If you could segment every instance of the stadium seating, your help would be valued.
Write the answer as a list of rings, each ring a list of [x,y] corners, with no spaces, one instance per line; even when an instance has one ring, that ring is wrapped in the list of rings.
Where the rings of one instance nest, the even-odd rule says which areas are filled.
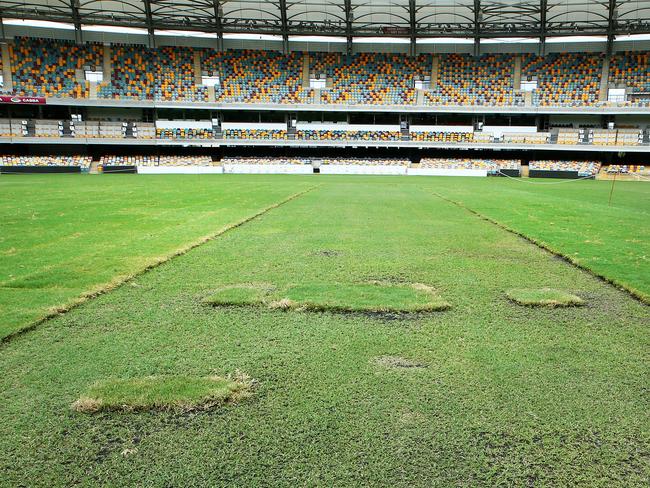
[[[154,100],[200,102],[207,101],[207,88],[196,84],[194,68],[194,50],[190,48],[164,46],[157,51],[157,69],[155,73]]]
[[[16,120],[6,119],[0,119],[0,137],[15,137],[20,135],[20,122]]]
[[[537,161],[531,161],[529,164],[529,170],[536,170],[554,172],[577,172],[581,176],[592,176],[598,173],[600,166],[600,162],[590,161],[569,161],[547,160],[539,160]]]
[[[451,170],[486,170],[492,174],[496,174],[501,170],[515,170],[520,168],[520,162],[516,160],[486,159],[462,158],[422,158],[420,165],[421,168],[427,168]]]
[[[158,64],[158,57],[155,50],[145,49],[141,46],[125,45],[112,45],[112,70],[110,80],[101,84],[97,96],[104,98],[133,98],[141,100],[149,100],[154,98],[154,90],[155,80]]]
[[[528,54],[523,56],[522,69],[522,79],[537,79],[537,88],[533,93],[533,104],[539,106],[580,106],[596,104],[599,98],[600,80],[602,69],[602,56],[598,54],[572,53],[551,53],[544,57]]]
[[[646,52],[632,52],[618,53],[612,56],[610,61],[609,78],[610,85],[629,88],[635,94],[642,93],[647,95],[641,98],[650,100],[650,53]]]
[[[260,129],[227,129],[223,131],[223,136],[225,139],[244,140],[252,139],[263,140],[287,140],[287,130],[282,130],[270,129],[266,130]]]
[[[643,134],[642,130],[638,129],[618,129],[616,139],[616,145],[638,145],[642,143],[643,139]]]
[[[150,156],[146,155],[142,156],[138,155],[128,156],[107,155],[100,158],[99,167],[110,166],[153,166],[157,164],[158,160],[158,156]]]
[[[474,133],[470,132],[437,132],[423,131],[421,132],[410,132],[411,140],[418,141],[434,142],[457,143],[469,143],[474,141]]]
[[[292,52],[286,55],[276,51],[254,50],[227,50],[222,52],[204,48],[166,46],[152,49],[139,45],[113,44],[110,49],[112,70],[109,77],[97,86],[97,98],[198,102],[208,102],[210,90],[198,83],[195,56],[200,60],[201,73],[218,74],[220,82],[214,89],[215,101],[230,103],[408,105],[419,103],[415,82],[432,76],[432,54],[423,54],[413,57],[398,54],[372,53],[353,54]],[[18,37],[9,47],[15,95],[26,96],[65,97],[86,98],[90,96],[90,84],[83,79],[84,68],[103,69],[104,46],[96,43],[77,44],[71,41]],[[525,97],[514,90],[515,54],[486,54],[476,57],[466,54],[437,54],[438,75],[431,88],[422,91],[424,105],[523,106]],[[532,94],[533,106],[579,106],[598,105],[603,56],[596,53],[551,53],[543,57],[531,54],[522,55],[521,79],[537,80],[537,87]],[[644,51],[617,53],[610,59],[609,86],[626,87],[639,103],[650,103],[650,53]],[[313,89],[303,86],[305,59],[308,55],[309,76],[325,78],[328,86],[319,90],[318,100]]]
[[[302,53],[292,53],[286,56],[274,51],[248,50],[235,51],[231,50],[223,52],[202,50],[202,68],[209,73],[220,73],[220,86],[215,88],[215,97],[217,102],[246,103],[277,103],[281,104],[304,103],[312,103],[314,91],[301,87]]]
[[[156,139],[169,139],[173,140],[180,139],[184,140],[187,139],[213,139],[217,136],[213,129],[178,128],[156,128]]]
[[[97,44],[76,44],[71,41],[56,40],[19,37],[9,44],[9,53],[12,69],[14,93],[21,96],[63,97],[84,98],[88,96],[89,84],[83,78],[79,79],[77,70],[83,70],[84,66],[98,66],[102,64],[102,47]]]
[[[339,165],[362,166],[408,166],[410,162],[408,159],[398,158],[323,158],[320,164],[329,165]]]
[[[503,134],[501,139],[503,143],[510,144],[547,144],[550,137],[550,133],[546,132],[537,132],[533,133],[503,133]]]
[[[92,161],[92,156],[24,156],[2,155],[0,165],[5,166],[16,166],[39,167],[43,167],[47,166],[52,167],[75,167],[88,168]]]
[[[514,63],[512,55],[490,54],[481,56],[477,58],[464,54],[445,54],[439,56],[439,77],[437,85],[425,93],[425,103],[429,105],[485,105],[489,106],[522,105],[524,100],[519,96],[515,96],[513,76],[514,72]]]
[[[579,129],[567,128],[560,128],[558,131],[557,144],[575,145],[579,143],[581,134]]]
[[[172,156],[162,155],[158,157],[149,158],[143,162],[140,166],[164,166],[168,167],[189,166],[212,166],[218,163],[213,162],[211,156]]]
[[[430,71],[431,59],[430,55],[420,55],[414,58],[401,55],[377,53],[364,53],[349,55],[338,53],[310,53],[310,74],[331,79],[332,87],[322,90],[320,102],[331,104],[411,105],[416,103],[416,93],[414,82],[416,76],[421,80]]]
[[[401,135],[399,131],[386,131],[380,130],[376,131],[366,130],[298,130],[296,133],[296,139],[304,140],[325,141],[395,141],[400,140]]]
[[[278,157],[226,157],[221,160],[221,164],[225,165],[228,164],[234,165],[238,164],[243,165],[301,165],[306,164],[310,165],[312,162],[311,158],[304,158],[296,157],[292,158]]]
[[[622,165],[614,164],[606,167],[605,169],[606,173],[611,174],[638,174],[647,173],[650,168],[649,166],[641,165]]]

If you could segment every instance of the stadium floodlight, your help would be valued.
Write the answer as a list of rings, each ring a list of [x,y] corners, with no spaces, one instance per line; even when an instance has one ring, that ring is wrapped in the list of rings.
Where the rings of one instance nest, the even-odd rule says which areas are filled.
[[[481,44],[536,44],[540,43],[540,39],[535,37],[506,37],[502,38],[489,38],[481,39]]]
[[[548,44],[553,43],[578,43],[601,42],[607,42],[607,36],[558,36],[556,37],[548,37],[545,42]]]
[[[383,44],[410,44],[410,38],[396,37],[353,37],[352,42],[355,43]]]
[[[74,24],[61,22],[47,21],[40,20],[22,19],[4,18],[1,22],[5,25],[10,25],[27,27],[48,28],[68,30],[75,30]]]
[[[346,37],[336,36],[332,36],[300,35],[296,35],[292,36],[289,36],[289,42],[309,42],[332,43],[346,43],[347,41]]]
[[[428,37],[424,38],[420,38],[416,39],[416,44],[472,44],[475,42],[474,39],[465,37]]]
[[[148,34],[147,29],[141,28],[130,27],[120,26],[98,25],[92,25],[82,25],[81,28],[82,31],[95,32],[114,33],[123,34],[146,35]]]
[[[182,37],[206,38],[210,38],[215,39],[219,37],[216,33],[208,32],[197,31],[179,30],[161,30],[157,29],[154,31],[154,35],[159,36]]]
[[[281,41],[283,40],[282,36],[278,35],[265,34],[245,33],[223,33],[223,39],[240,40],[251,40],[274,41]]]

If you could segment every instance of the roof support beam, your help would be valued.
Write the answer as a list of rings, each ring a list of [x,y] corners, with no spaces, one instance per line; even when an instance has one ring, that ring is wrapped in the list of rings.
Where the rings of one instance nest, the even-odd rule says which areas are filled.
[[[481,0],[474,0],[474,55],[479,57],[480,53],[480,36],[481,32],[480,25],[482,21]]]
[[[546,44],[547,22],[548,5],[547,0],[540,0],[540,41],[539,54],[543,57],[545,54]]]
[[[409,5],[410,31],[410,55],[415,57],[416,51],[416,11],[417,9],[416,4],[416,0],[409,0]]]
[[[74,26],[75,34],[75,41],[78,45],[83,42],[80,16],[79,11],[80,5],[79,0],[70,0],[70,6],[72,18]]]
[[[213,0],[213,8],[214,22],[216,30],[217,36],[217,48],[219,51],[223,51],[223,29],[222,20],[223,11],[220,0]]]
[[[288,36],[287,5],[286,0],[279,0],[279,4],[281,17],[281,24],[283,49],[283,53],[287,54],[289,50],[288,43]]]
[[[344,5],[344,9],[346,26],[347,54],[352,54],[352,27],[353,15],[351,3],[351,0],[345,0]]]
[[[609,0],[608,17],[607,40],[607,55],[611,56],[613,49],[613,42],[614,42],[617,24],[618,11],[617,10],[618,4],[618,0]]]
[[[152,13],[150,0],[144,0],[145,12],[146,22],[148,34],[148,47],[155,48],[155,37],[154,30]]]

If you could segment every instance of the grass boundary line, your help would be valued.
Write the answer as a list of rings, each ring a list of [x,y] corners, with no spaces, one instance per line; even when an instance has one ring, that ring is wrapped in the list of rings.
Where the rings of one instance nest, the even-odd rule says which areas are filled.
[[[583,264],[579,263],[570,256],[565,254],[560,251],[555,249],[543,241],[536,239],[521,232],[466,206],[462,203],[441,195],[435,191],[432,192],[435,196],[468,212],[479,218],[523,239],[541,249],[605,283],[606,284],[626,293],[634,299],[644,305],[650,305],[650,296],[626,284],[597,272]]]
[[[25,334],[35,329],[42,324],[52,319],[68,312],[88,301],[101,295],[105,294],[162,265],[177,257],[181,256],[196,248],[221,236],[228,232],[240,227],[257,218],[323,185],[319,184],[293,194],[280,201],[267,206],[248,216],[233,223],[227,224],[214,233],[208,234],[180,247],[174,251],[166,255],[152,258],[150,262],[135,272],[117,276],[107,283],[98,285],[91,290],[80,295],[66,304],[51,307],[48,313],[25,326],[0,338],[0,348],[16,338]]]

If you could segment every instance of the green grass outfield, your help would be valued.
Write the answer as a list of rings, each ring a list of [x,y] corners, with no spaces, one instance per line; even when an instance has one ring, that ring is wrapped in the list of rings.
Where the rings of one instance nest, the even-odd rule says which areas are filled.
[[[646,486],[650,480],[649,363],[650,309],[639,300],[504,229],[521,233],[644,298],[650,293],[650,184],[617,182],[612,207],[607,206],[610,182],[583,182],[539,185],[501,179],[253,176],[40,176],[0,177],[0,332],[8,337],[56,309],[106,287],[115,288],[0,344],[0,485],[221,486],[481,486],[486,484],[548,486]],[[252,397],[208,411],[76,412],[70,406],[98,382],[151,377],[226,377],[240,371],[255,379]],[[247,305],[215,307],[205,301],[228,286],[250,286],[283,290],[305,284],[321,292],[370,283],[427,285],[450,309],[416,314],[286,310]],[[534,308],[514,304],[505,294],[510,289],[547,287],[576,295],[585,301],[584,307]],[[140,271],[226,229],[230,230],[144,273]],[[122,286],[114,286],[129,275],[137,275]]]

